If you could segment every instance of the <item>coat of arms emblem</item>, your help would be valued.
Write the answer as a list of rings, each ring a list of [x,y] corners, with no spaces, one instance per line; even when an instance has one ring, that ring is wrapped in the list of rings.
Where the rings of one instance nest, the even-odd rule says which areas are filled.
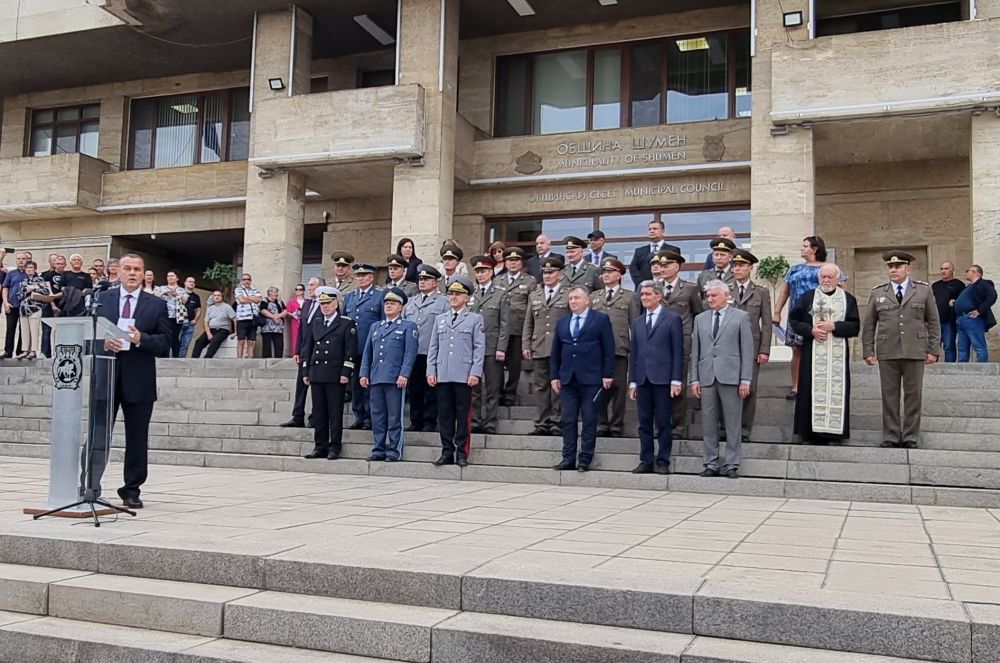
[[[52,366],[54,385],[55,389],[78,389],[83,374],[82,349],[79,345],[56,345]]]
[[[704,140],[703,155],[706,161],[713,162],[721,161],[726,149],[723,135],[706,135]]]
[[[515,164],[515,171],[522,174],[527,175],[535,174],[543,169],[541,156],[531,151],[529,151],[517,157]]]

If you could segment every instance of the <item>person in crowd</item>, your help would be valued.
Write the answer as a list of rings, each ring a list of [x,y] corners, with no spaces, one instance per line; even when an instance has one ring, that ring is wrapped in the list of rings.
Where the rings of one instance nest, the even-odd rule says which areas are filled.
[[[862,327],[856,298],[837,286],[840,270],[834,263],[826,263],[819,270],[819,286],[815,291],[803,294],[789,313],[789,326],[803,339],[798,394],[795,402],[794,433],[810,444],[839,443],[850,436],[850,351],[848,339],[857,337]]]
[[[680,248],[664,241],[665,227],[662,220],[655,219],[647,225],[647,231],[649,242],[636,248],[629,267],[629,272],[634,284],[638,284],[644,281],[653,279],[650,267],[651,257],[662,251],[671,251],[677,254],[681,254]]]
[[[50,293],[49,300],[42,309],[42,319],[50,318],[59,316],[64,280],[64,274],[67,263],[66,257],[60,254],[52,254],[49,259],[50,269],[42,273],[42,277],[46,282]],[[42,353],[47,357],[52,357],[51,346],[52,331],[51,326],[42,323]]]
[[[993,282],[983,278],[983,269],[978,265],[972,265],[966,271],[966,279],[969,283],[957,298],[954,305],[954,312],[958,331],[957,336],[958,355],[957,360],[964,363],[970,360],[970,346],[975,352],[977,362],[987,362],[989,358],[985,333],[997,324],[991,307],[997,302],[997,293]]]
[[[19,318],[22,353],[17,356],[18,359],[35,360],[41,352],[42,332],[41,328],[42,324],[41,320],[44,303],[43,299],[36,299],[35,296],[47,297],[50,293],[47,283],[37,270],[37,264],[33,261],[27,261],[25,265],[25,278],[20,282],[19,305]]]
[[[930,285],[911,279],[913,256],[903,250],[892,250],[883,254],[883,259],[888,268],[889,282],[875,286],[871,292],[868,311],[863,321],[862,332],[863,354],[866,363],[871,366],[878,364],[882,396],[883,447],[915,448],[919,441],[924,367],[937,361],[940,350],[940,322]]]
[[[687,379],[689,374],[694,318],[704,310],[702,294],[697,285],[680,277],[680,272],[685,260],[678,252],[665,251],[658,254],[663,278],[664,305],[666,309],[678,315],[682,322],[684,353],[683,379],[684,383],[681,395],[673,400],[672,422],[674,427],[673,437],[685,436],[688,422]]]
[[[70,256],[69,262],[71,270],[65,273],[65,281],[64,285],[73,287],[81,291],[87,290],[91,288],[93,284],[92,276],[83,270],[84,259],[81,254],[75,253]]]
[[[402,312],[408,301],[406,293],[396,285],[385,288],[383,299],[384,319],[371,326],[369,335],[365,342],[359,380],[361,386],[369,392],[373,439],[372,451],[367,460],[393,462],[401,460],[404,450],[403,413],[407,387],[412,376],[419,343],[417,326],[414,322],[403,319]],[[425,379],[425,375],[418,375],[419,379]]]
[[[704,269],[697,278],[697,285],[702,292],[703,300],[705,299],[705,285],[712,280],[721,280],[731,285],[735,280],[730,264],[732,256],[737,246],[733,241],[725,238],[718,238],[713,240],[709,244],[713,258],[713,267]]]
[[[25,346],[22,339],[15,347],[20,315],[21,293],[21,284],[27,277],[25,267],[30,259],[27,252],[19,251],[15,253],[16,267],[8,272],[3,281],[2,293],[3,307],[6,325],[4,353],[4,357],[11,358],[21,355]]]
[[[448,287],[449,311],[438,316],[428,353],[426,377],[429,385],[436,388],[438,393],[438,426],[442,447],[441,456],[433,462],[437,466],[453,464],[463,467],[467,465],[470,453],[471,390],[477,386],[482,378],[486,342],[482,316],[471,311],[467,304],[473,290],[472,283],[464,276],[456,275]]]
[[[356,355],[361,356],[364,349],[364,343],[368,338],[372,325],[382,320],[384,316],[383,298],[384,289],[373,285],[376,269],[374,265],[367,263],[353,264],[355,289],[345,297],[343,315],[352,319],[356,325],[359,345],[356,349]],[[360,374],[355,371],[352,386],[352,409],[355,419],[350,428],[371,430],[371,418],[369,392],[360,385]]]
[[[931,285],[935,299],[941,324],[941,336],[944,353],[944,362],[955,362],[957,358],[956,348],[957,330],[954,304],[958,297],[965,288],[965,284],[959,279],[955,278],[955,267],[952,261],[943,261],[939,271],[941,278]]]
[[[467,276],[468,269],[462,261],[464,254],[460,246],[452,240],[446,240],[440,251],[441,261],[436,265],[436,269],[443,275],[439,281],[439,287],[442,292],[446,292],[447,288],[454,276],[459,275]]]
[[[260,305],[263,299],[260,291],[253,287],[251,274],[243,273],[240,278],[240,283],[234,290],[236,305],[235,309],[237,316],[237,358],[253,358],[258,328],[257,319]]]
[[[729,305],[730,286],[720,279],[707,283],[706,289],[709,309],[695,317],[691,351],[690,382],[692,395],[702,402],[703,454],[703,477],[715,477],[721,474],[729,478],[737,478],[741,459],[742,446],[741,435],[742,400],[749,396],[752,381],[754,358],[753,339],[749,317],[745,312]],[[725,454],[720,467],[719,441],[719,419],[725,422],[726,435]]]
[[[123,411],[125,432],[124,483],[117,491],[125,508],[136,509],[144,507],[140,497],[141,487],[148,477],[148,432],[154,404],[157,398],[156,371],[156,358],[166,356],[170,347],[172,331],[164,301],[141,290],[141,281],[145,266],[143,257],[134,254],[126,254],[120,257],[121,286],[98,293],[100,315],[116,326],[122,320],[134,320],[127,330],[128,340],[111,339],[104,341],[104,350],[116,355],[111,423],[116,419],[119,408]],[[94,449],[92,474],[96,491],[100,494],[100,483],[108,450],[102,446],[109,436],[100,435],[101,445]]]
[[[103,259],[97,257],[92,263],[91,269],[93,269],[96,273],[97,279],[100,280],[107,278],[107,275],[105,269],[105,263]]]
[[[290,346],[292,354],[295,355],[300,335],[301,319],[301,313],[306,303],[305,290],[305,284],[299,283],[294,288],[293,296],[289,300],[287,307],[290,335]]]
[[[174,330],[170,351],[170,357],[180,357],[181,332],[187,319],[187,311],[186,304],[189,294],[187,290],[179,284],[178,274],[175,270],[171,270],[166,273],[167,284],[156,288],[153,294],[165,300],[167,305],[168,317]]]
[[[606,406],[606,395],[613,383],[615,348],[614,333],[609,316],[589,307],[590,289],[580,284],[568,288],[567,298],[570,314],[562,317],[556,323],[550,358],[550,383],[552,391],[559,398],[561,415],[562,459],[553,469],[589,471],[595,455],[599,411]],[[582,419],[582,428],[578,436],[578,423]]]
[[[496,355],[496,359],[503,362],[507,373],[501,392],[500,404],[506,407],[513,406],[516,402],[518,386],[520,382],[523,356],[522,335],[530,294],[536,289],[537,283],[533,277],[523,271],[525,252],[520,247],[511,247],[504,250],[504,260],[507,273],[494,281],[494,286],[503,291],[505,312],[501,319],[505,322],[500,330]]]
[[[298,378],[293,403],[291,419],[282,423],[279,427],[287,427],[300,428],[306,425],[305,407],[309,389],[307,381],[301,379],[308,376],[308,367],[302,361],[306,338],[310,332],[312,325],[312,320],[320,313],[320,306],[316,298],[317,289],[322,286],[326,286],[326,281],[321,277],[313,276],[307,282],[307,296],[300,310],[300,334],[297,343],[292,346],[292,357],[295,364],[298,368]],[[338,309],[339,301],[342,297],[338,295]]]
[[[155,294],[156,289],[155,282],[155,273],[151,270],[146,270],[143,275],[142,290],[150,294]]]
[[[753,337],[755,358],[750,396],[743,400],[742,427],[742,442],[749,443],[756,412],[756,404],[759,388],[758,380],[760,367],[769,361],[772,331],[770,290],[766,287],[761,286],[751,281],[751,272],[758,259],[749,250],[737,249],[733,253],[731,267],[735,280],[731,287],[731,297],[733,306],[746,312],[749,317]]]
[[[113,258],[107,262],[108,279],[109,283],[112,287],[120,284],[119,267],[119,259]]]
[[[262,342],[261,358],[281,358],[284,353],[284,336],[285,320],[288,316],[288,309],[279,297],[280,291],[275,287],[269,287],[266,292],[266,298],[259,304],[259,312],[266,320],[260,331]]]
[[[333,263],[334,277],[330,285],[341,293],[340,298],[346,300],[347,295],[356,289],[352,268],[355,259],[353,255],[345,251],[336,251],[331,256]]]
[[[637,403],[639,423],[640,455],[638,464],[631,472],[638,474],[656,473],[669,474],[673,437],[672,413],[674,400],[683,395],[684,339],[682,320],[678,315],[667,310],[663,303],[662,286],[652,281],[640,283],[639,296],[643,313],[631,323],[628,396]],[[654,449],[654,425],[656,445]]]
[[[449,309],[448,297],[438,290],[438,282],[441,276],[437,269],[430,265],[424,264],[420,267],[418,285],[419,293],[408,301],[405,306],[403,315],[405,319],[414,323],[418,330],[418,347],[412,375],[418,377],[408,382],[408,393],[410,418],[409,431],[436,431],[438,419],[437,410],[436,390],[428,384],[425,378],[427,371],[427,357],[437,318]]]
[[[665,284],[665,264],[664,255],[671,252],[660,252],[650,257],[650,263],[649,267],[651,275],[651,280],[663,288]]]
[[[780,325],[782,312],[786,304],[793,309],[799,297],[808,292],[815,291],[819,284],[818,271],[827,259],[827,252],[824,240],[818,236],[810,236],[803,239],[800,249],[800,255],[805,262],[792,266],[788,271],[776,297],[772,319],[773,324]],[[788,335],[786,341],[792,348],[791,374],[792,388],[786,399],[795,400],[797,394],[800,363],[802,354],[798,340],[792,335]]]
[[[497,354],[500,332],[506,323],[505,317],[508,310],[505,304],[505,292],[494,285],[494,273],[495,263],[492,257],[487,255],[473,256],[470,261],[475,277],[475,291],[469,301],[469,309],[483,317],[486,342],[482,381],[472,390],[472,433],[496,434],[497,430],[500,393],[503,385],[503,361],[497,359]],[[503,276],[498,276],[496,280],[502,280]]]
[[[232,307],[224,300],[223,293],[219,290],[215,290],[212,294],[203,321],[203,333],[195,341],[192,353],[192,358],[199,358],[206,347],[205,358],[213,358],[227,338],[236,338],[236,314]]]
[[[593,230],[587,236],[589,247],[589,251],[586,259],[592,264],[599,268],[604,264],[604,260],[608,258],[616,258],[618,257],[605,251],[606,235],[602,230]]]
[[[630,330],[632,322],[640,313],[639,298],[631,291],[621,287],[622,276],[626,273],[626,267],[616,258],[607,256],[601,266],[601,278],[604,287],[590,294],[590,306],[592,310],[601,312],[607,315],[611,321],[615,341],[614,380],[608,395],[598,413],[598,436],[622,437],[624,431],[628,370],[628,361],[630,342]]]
[[[724,226],[718,229],[717,236],[719,238],[723,238],[731,240],[736,245],[736,235],[734,229],[728,226]],[[713,269],[715,265],[712,252],[705,259],[705,269]]]
[[[397,244],[396,250],[396,254],[401,256],[407,261],[406,274],[405,279],[414,284],[418,283],[418,275],[420,266],[422,263],[421,259],[416,255],[414,241],[409,238],[401,238]]]
[[[567,290],[577,285],[583,285],[590,292],[602,289],[600,268],[585,260],[584,251],[587,245],[583,240],[573,236],[566,236],[563,241],[565,246],[567,260],[562,273],[563,284]]]
[[[522,332],[523,344],[522,357],[531,362],[533,380],[532,389],[538,407],[532,435],[561,435],[559,401],[551,391],[550,362],[555,327],[559,319],[569,314],[566,289],[561,287],[560,279],[563,263],[561,257],[551,256],[542,261],[542,285],[530,294]]]
[[[187,357],[189,346],[200,321],[202,309],[202,304],[200,296],[195,291],[196,285],[196,281],[194,277],[187,277],[184,282],[184,287],[186,294],[186,298],[184,305],[186,312],[186,318],[182,324],[179,337],[179,357],[183,358]]]
[[[552,257],[563,258],[562,254],[552,251],[550,238],[544,234],[539,234],[534,240],[536,254],[526,261],[525,268],[526,273],[532,277],[536,283],[541,283],[542,263],[546,258]]]
[[[88,269],[88,275],[92,286],[97,284],[101,280],[95,268],[92,267]]]
[[[401,290],[406,294],[408,299],[418,293],[418,286],[414,283],[407,281],[405,277],[408,266],[407,260],[400,255],[389,255],[386,260],[388,274],[387,289],[395,287]]]
[[[355,370],[358,342],[355,322],[338,311],[340,293],[334,288],[327,286],[317,286],[316,293],[319,313],[311,318],[308,331],[303,334],[302,363],[308,373],[302,379],[303,383],[311,388],[314,426],[314,449],[304,457],[310,459],[325,458],[329,460],[337,460],[342,450],[344,394]]]
[[[506,246],[503,242],[495,241],[488,248],[486,255],[494,262],[493,273],[493,278],[506,274],[506,267],[504,257],[504,253]]]

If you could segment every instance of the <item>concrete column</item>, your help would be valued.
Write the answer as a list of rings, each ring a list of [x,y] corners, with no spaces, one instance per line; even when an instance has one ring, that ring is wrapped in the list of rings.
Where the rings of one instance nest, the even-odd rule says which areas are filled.
[[[391,240],[393,248],[400,237],[411,237],[415,242],[417,254],[427,261],[436,261],[441,241],[452,236],[454,192],[456,106],[457,96],[459,0],[402,0],[399,42],[399,84],[419,84],[425,89],[425,115],[426,149],[422,167],[401,163],[394,168]],[[465,247],[467,252],[479,247]]]
[[[754,254],[760,258],[775,255],[785,255],[792,264],[799,261],[800,238],[814,234],[815,175],[812,130],[792,127],[786,135],[771,135],[771,53],[774,45],[808,39],[809,0],[757,0],[756,22],[757,26],[756,54],[752,64],[752,77],[751,214],[752,245]],[[781,21],[783,12],[803,11],[804,26],[785,30]]]
[[[305,176],[296,172],[276,172],[265,178],[260,177],[261,170],[248,163],[244,245],[244,270],[254,275],[258,288],[277,286],[283,294],[290,292],[301,276],[303,234],[305,210]],[[291,94],[303,94],[309,91],[313,24],[311,16],[293,6],[287,10],[257,14],[253,85],[253,108],[258,109],[265,104],[279,103]],[[274,91],[269,88],[267,79],[281,77],[287,89]],[[251,113],[251,155],[253,138],[258,133],[255,124],[258,113]]]
[[[1000,281],[1000,152],[996,149],[1000,142],[1000,120],[993,112],[972,117],[970,161],[971,175],[972,249],[973,261],[983,267],[986,278],[996,282]]]
[[[976,19],[993,19],[1000,18],[1000,0],[976,0]]]

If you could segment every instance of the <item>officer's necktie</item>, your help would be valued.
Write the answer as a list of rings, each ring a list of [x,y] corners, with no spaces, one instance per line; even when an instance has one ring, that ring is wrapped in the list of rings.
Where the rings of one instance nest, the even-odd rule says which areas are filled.
[[[653,312],[647,313],[646,326],[647,335],[651,334],[653,326]]]
[[[897,287],[896,298],[898,303],[901,304],[903,299],[903,290],[902,285],[897,285]]]
[[[713,339],[717,338],[721,321],[721,311],[716,311],[714,314],[712,334]]]
[[[717,279],[722,280],[723,278],[723,271],[718,271],[718,269],[716,273]]]
[[[608,304],[610,304],[612,300],[614,294],[614,290],[610,288],[607,292],[607,296],[606,300]]]
[[[426,303],[428,296],[427,294],[424,294],[423,293],[421,302],[422,304]]]
[[[552,298],[553,294],[553,291],[554,290],[550,289],[547,291],[546,302],[547,305],[551,303]]]
[[[456,321],[458,316],[458,312],[453,312],[452,323],[453,325]]]
[[[577,265],[573,265],[572,270],[572,276],[574,279],[577,273],[577,269],[578,269]]]
[[[574,325],[572,334],[574,338],[578,337],[580,330],[580,316],[574,316]]]
[[[739,296],[741,303],[744,298],[745,294],[745,285],[740,285],[739,292]]]
[[[667,284],[666,288],[666,292],[668,296],[672,293],[673,285],[671,284]]]
[[[481,287],[481,297],[485,297],[486,295],[486,287],[484,286],[485,287]]]

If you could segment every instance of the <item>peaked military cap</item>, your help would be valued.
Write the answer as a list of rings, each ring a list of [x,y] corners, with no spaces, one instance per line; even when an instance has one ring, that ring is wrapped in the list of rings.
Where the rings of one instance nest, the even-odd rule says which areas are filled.
[[[359,263],[353,265],[352,268],[355,274],[372,274],[376,273],[376,267],[369,263]]]
[[[386,289],[383,296],[383,301],[395,301],[405,306],[408,300],[407,296],[403,290],[394,286]]]
[[[883,261],[888,265],[910,264],[914,261],[914,257],[910,254],[904,251],[898,250],[891,250],[882,254]]]
[[[351,266],[354,262],[355,259],[353,255],[345,251],[336,251],[331,256],[334,264],[347,266]]]
[[[462,293],[471,295],[474,290],[472,283],[469,279],[461,275],[454,275],[451,279],[447,288],[447,293]]]
[[[422,263],[418,272],[418,278],[435,279],[441,278],[440,272],[434,267],[425,263]]]
[[[393,267],[400,267],[404,268],[408,266],[408,262],[402,255],[395,254],[388,256],[386,266]]]
[[[731,240],[727,238],[715,238],[710,243],[710,248],[714,251],[723,251],[732,253],[736,248],[736,244]]]
[[[601,262],[601,271],[618,271],[621,275],[627,271],[624,265],[619,259],[608,257]]]
[[[587,247],[587,243],[583,240],[574,236],[567,236],[563,239],[566,249],[574,249],[576,248],[583,249]]]
[[[744,249],[738,249],[733,252],[732,262],[746,263],[752,265],[759,262],[758,258],[749,251]]]
[[[684,264],[686,261],[682,255],[673,251],[661,251],[657,253],[661,264],[668,264],[673,263]]]
[[[510,247],[504,250],[503,255],[504,259],[515,259],[524,260],[525,256],[525,253],[523,249],[519,247]]]
[[[492,269],[495,267],[496,263],[491,257],[483,255],[478,255],[471,258],[470,260],[473,270],[486,269]]]
[[[564,261],[558,256],[550,256],[543,259],[541,263],[541,272],[550,272],[561,271],[564,267]]]
[[[340,296],[339,290],[331,286],[320,286],[315,289],[316,298],[319,303],[327,303],[337,301]]]

